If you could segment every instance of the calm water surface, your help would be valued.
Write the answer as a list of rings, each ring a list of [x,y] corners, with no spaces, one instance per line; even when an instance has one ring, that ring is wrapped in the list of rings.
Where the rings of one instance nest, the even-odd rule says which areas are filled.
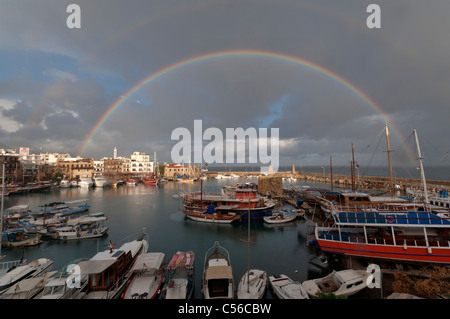
[[[19,259],[23,256],[29,261],[42,257],[51,258],[54,262],[53,270],[59,270],[76,258],[91,258],[96,252],[105,250],[110,240],[120,245],[127,236],[138,233],[144,228],[149,237],[149,252],[163,252],[167,263],[175,252],[193,250],[196,255],[195,269],[196,283],[195,298],[201,298],[201,280],[205,253],[217,241],[229,251],[236,285],[247,268],[248,258],[248,224],[245,220],[243,223],[220,225],[197,222],[186,219],[184,214],[179,211],[182,202],[173,196],[180,192],[200,191],[200,182],[185,184],[174,182],[169,182],[156,187],[148,187],[141,184],[134,186],[121,185],[117,187],[83,189],[79,188],[57,188],[44,192],[12,196],[5,198],[5,209],[14,205],[29,204],[31,210],[38,210],[40,205],[54,201],[68,201],[87,198],[91,213],[104,212],[108,219],[107,224],[109,228],[108,236],[98,239],[90,239],[71,241],[44,240],[44,243],[36,247],[8,249],[3,248],[2,253],[6,255],[5,261]],[[292,278],[301,282],[321,272],[308,262],[319,253],[315,248],[306,247],[307,226],[311,221],[300,220],[280,226],[267,225],[260,220],[250,222],[250,266],[266,270],[269,275],[284,273]],[[223,186],[249,181],[256,182],[256,180],[221,180],[211,179],[203,182],[203,191],[219,193]],[[266,291],[266,298],[272,298],[271,292]],[[301,181],[295,185],[308,185]]]

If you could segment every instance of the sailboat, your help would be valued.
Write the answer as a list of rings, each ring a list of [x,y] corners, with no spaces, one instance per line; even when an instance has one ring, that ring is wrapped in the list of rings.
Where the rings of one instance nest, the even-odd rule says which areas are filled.
[[[335,224],[331,227],[323,227],[316,224],[315,235],[318,244],[324,253],[361,257],[373,259],[379,259],[419,263],[450,265],[450,220],[434,212],[428,204],[426,181],[423,166],[423,162],[416,130],[412,131],[415,138],[425,198],[420,210],[416,209],[403,210],[399,209],[383,210],[361,210],[356,212],[347,210],[332,209],[332,215]]]
[[[267,274],[264,270],[256,269],[250,269],[250,227],[251,217],[248,220],[248,239],[247,237],[248,245],[248,265],[247,270],[242,277],[238,285],[237,292],[237,299],[260,299],[263,297],[267,284]],[[248,213],[250,217],[250,209]]]

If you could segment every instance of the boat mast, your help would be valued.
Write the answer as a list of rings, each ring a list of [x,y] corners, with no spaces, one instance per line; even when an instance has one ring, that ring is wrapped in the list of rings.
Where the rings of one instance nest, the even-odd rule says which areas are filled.
[[[331,187],[331,191],[333,191],[333,180],[332,165],[332,156],[330,156],[330,179]]]
[[[4,197],[5,179],[5,163],[3,163],[2,168],[2,183],[1,202],[1,208],[0,227],[0,260],[1,258],[1,252],[3,233],[3,223],[4,205]]]
[[[250,223],[251,219],[250,212],[250,195],[249,193],[248,200],[249,198],[248,209],[248,238],[247,242],[248,246],[248,259],[247,276],[247,293],[249,293],[249,284],[250,266]]]
[[[356,190],[355,183],[355,168],[354,151],[354,145],[353,143],[351,144],[352,148],[352,153],[351,170],[351,177],[352,191],[354,192]]]
[[[423,159],[421,153],[419,142],[417,134],[417,132],[414,128],[413,132],[415,139],[418,154],[418,158],[420,167],[421,176],[424,192],[425,203],[425,207],[427,207],[428,203],[428,198],[426,182],[425,175],[423,167]]]
[[[390,187],[391,195],[393,198],[394,194],[394,189],[393,178],[392,169],[391,158],[391,154],[389,138],[389,133],[387,124],[386,124],[385,129],[387,148],[388,159],[390,178]]]

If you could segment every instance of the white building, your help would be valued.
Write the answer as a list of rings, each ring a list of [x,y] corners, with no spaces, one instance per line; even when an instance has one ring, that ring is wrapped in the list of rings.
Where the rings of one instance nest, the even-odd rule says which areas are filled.
[[[123,172],[125,173],[148,174],[152,174],[154,171],[154,162],[150,161],[150,157],[148,154],[139,152],[134,152],[131,156],[131,158],[123,162]]]

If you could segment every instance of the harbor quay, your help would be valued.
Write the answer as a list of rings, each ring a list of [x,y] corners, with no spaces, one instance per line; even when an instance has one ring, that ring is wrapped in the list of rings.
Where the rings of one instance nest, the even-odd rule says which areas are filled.
[[[351,187],[352,183],[351,175],[333,174],[332,178],[330,174],[304,172],[280,171],[268,176],[279,177],[287,179],[294,179],[308,181],[306,182],[319,183],[331,186],[331,181],[333,186],[338,187]],[[390,185],[390,177],[374,176],[369,176],[359,177],[355,176],[355,183],[360,190],[382,190],[389,191]],[[422,190],[423,187],[421,179],[409,178],[402,178],[396,177],[394,180],[395,188],[398,190],[403,191],[407,188],[414,190]],[[427,179],[427,187],[429,192],[435,193],[442,190],[449,191],[450,189],[450,181],[440,180],[433,180]],[[210,178],[214,178],[219,175],[223,175],[227,174],[240,176],[240,178],[252,176],[256,177],[262,175],[258,172],[241,172],[237,171],[233,172],[227,171],[219,171],[215,172],[207,172],[207,176]]]

